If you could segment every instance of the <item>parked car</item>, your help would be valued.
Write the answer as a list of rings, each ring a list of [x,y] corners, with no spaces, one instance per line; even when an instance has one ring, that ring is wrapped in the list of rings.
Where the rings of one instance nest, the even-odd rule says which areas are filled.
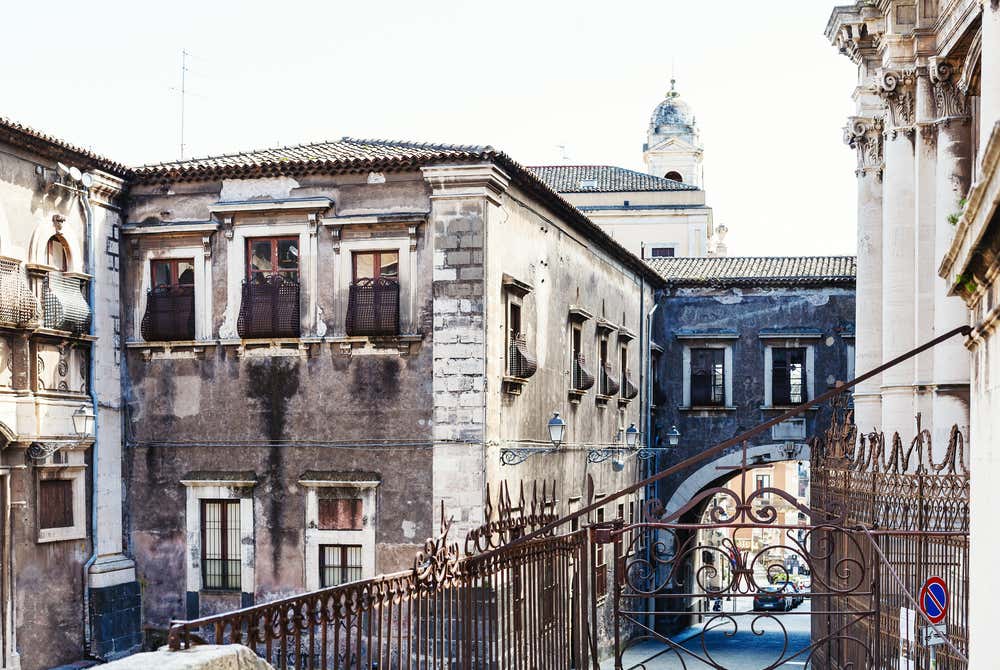
[[[793,607],[791,595],[784,586],[767,586],[760,589],[753,599],[753,610],[758,611],[768,610],[787,611]]]
[[[791,595],[793,608],[799,606],[805,600],[802,594],[805,590],[800,586],[793,582],[792,582],[787,585],[787,589]]]

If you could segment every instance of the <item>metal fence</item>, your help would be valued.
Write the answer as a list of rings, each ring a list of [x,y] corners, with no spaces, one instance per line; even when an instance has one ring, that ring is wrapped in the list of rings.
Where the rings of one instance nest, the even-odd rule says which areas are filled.
[[[278,275],[263,278],[243,281],[241,302],[237,325],[237,330],[240,338],[298,337],[300,332],[300,289],[298,283]]]
[[[384,277],[359,279],[349,286],[348,305],[346,320],[346,334],[353,336],[391,336],[399,333],[399,298],[400,286],[398,280]]]
[[[146,309],[141,324],[142,337],[147,341],[164,341],[193,340],[195,336],[195,299],[193,286],[157,287],[148,291]]]

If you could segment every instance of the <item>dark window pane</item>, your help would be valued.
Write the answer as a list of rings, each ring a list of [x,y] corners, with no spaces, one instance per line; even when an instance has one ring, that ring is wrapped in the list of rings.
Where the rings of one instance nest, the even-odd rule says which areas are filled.
[[[801,404],[807,400],[805,392],[806,384],[805,364],[806,352],[805,348],[773,348],[772,353],[772,404],[779,405]]]
[[[177,285],[194,285],[194,269],[193,262],[186,260],[181,260],[177,262]]]
[[[691,349],[691,405],[723,405],[725,401],[725,378],[724,361],[725,351],[721,349]]]
[[[375,277],[375,257],[373,253],[354,253],[354,278],[355,280]]]
[[[297,240],[278,240],[278,267],[282,270],[296,270],[298,266],[299,253]]]
[[[169,262],[159,261],[161,262],[153,262],[152,266],[153,280],[153,285],[156,287],[168,286],[172,284],[171,267]]]
[[[202,585],[203,589],[236,590],[241,589],[241,541],[239,500],[202,500]]]
[[[379,256],[380,264],[380,276],[389,277],[398,277],[398,265],[399,263],[398,252],[380,252]]]
[[[73,507],[72,480],[63,480],[43,480],[39,482],[39,524],[41,529],[72,527],[73,523]]]
[[[273,269],[271,255],[271,240],[256,240],[251,242],[251,247],[249,264],[251,272],[259,271],[264,272],[269,272]]]
[[[672,257],[676,254],[674,248],[670,247],[653,247],[651,251],[651,257],[655,258],[660,257]]]

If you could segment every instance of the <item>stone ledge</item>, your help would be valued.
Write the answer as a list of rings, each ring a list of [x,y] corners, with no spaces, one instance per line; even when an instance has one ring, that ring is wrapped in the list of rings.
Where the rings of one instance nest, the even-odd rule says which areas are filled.
[[[273,670],[273,666],[257,656],[246,646],[234,645],[200,645],[180,651],[170,651],[164,648],[157,651],[137,654],[100,666],[109,670],[148,670],[152,668],[159,670]]]

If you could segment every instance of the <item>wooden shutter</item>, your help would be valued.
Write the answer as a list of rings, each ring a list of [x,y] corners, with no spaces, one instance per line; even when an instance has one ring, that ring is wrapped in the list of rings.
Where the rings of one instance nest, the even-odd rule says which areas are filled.
[[[74,525],[73,518],[73,480],[51,479],[39,481],[39,525],[41,529],[72,527]]]
[[[353,499],[319,499],[319,530],[363,530],[363,507],[361,499],[355,498]]]

